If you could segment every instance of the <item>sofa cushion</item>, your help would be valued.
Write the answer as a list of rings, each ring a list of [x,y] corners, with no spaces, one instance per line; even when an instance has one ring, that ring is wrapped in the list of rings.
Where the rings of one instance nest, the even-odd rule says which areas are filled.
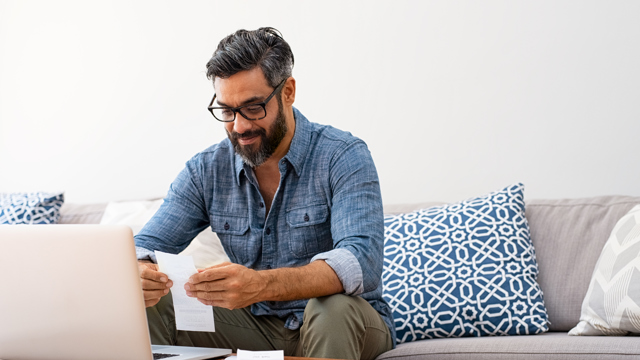
[[[60,216],[60,209],[64,202],[64,193],[58,193],[32,192],[30,193],[10,193],[0,194],[0,224],[53,224],[57,223]]]
[[[401,359],[466,360],[470,359],[487,360],[578,360],[622,360],[637,359],[640,355],[640,337],[623,337],[619,336],[603,337],[580,337],[568,336],[567,333],[550,332],[532,336],[489,337],[473,338],[454,338],[425,340],[397,345],[396,349],[381,354],[377,359],[382,360]]]
[[[529,238],[529,230],[524,214],[523,185],[517,184],[488,195],[453,204],[433,207],[406,214],[385,217],[385,261],[383,273],[383,295],[393,310],[398,343],[428,338],[470,336],[528,334],[540,333],[547,330],[547,317],[540,289],[536,282],[537,268],[534,250]]]
[[[111,202],[107,205],[99,224],[126,225],[132,228],[133,234],[136,235],[158,210],[164,201],[163,199],[150,200]],[[199,268],[206,268],[224,262],[228,262],[229,258],[224,250],[220,241],[216,234],[212,231],[211,227],[208,227],[198,234],[189,245],[179,254],[192,256],[196,267]]]
[[[72,203],[65,203],[60,210],[60,217],[58,223],[61,224],[99,224],[105,209],[108,203],[92,203],[88,204]]]
[[[583,302],[580,321],[568,334],[572,335],[626,335],[630,333],[640,334],[640,256],[640,205],[637,205],[618,221],[602,251],[592,276],[588,291]]]
[[[550,331],[570,331],[579,321],[582,302],[586,294],[596,262],[616,222],[634,206],[640,203],[640,198],[625,196],[605,196],[591,198],[547,200],[527,200],[526,213],[531,233],[531,239],[535,247],[539,270],[538,282],[543,292],[550,323]]]
[[[157,211],[163,202],[163,199],[156,199],[152,200],[126,201],[109,202],[106,207],[99,224],[108,225],[125,225],[130,227],[134,235],[136,235]]]

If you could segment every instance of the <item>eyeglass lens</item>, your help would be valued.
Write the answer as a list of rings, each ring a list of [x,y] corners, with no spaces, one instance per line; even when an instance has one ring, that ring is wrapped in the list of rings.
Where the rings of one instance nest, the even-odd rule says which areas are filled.
[[[237,110],[242,116],[248,120],[255,120],[260,119],[266,117],[266,112],[264,107],[260,105],[248,105]],[[214,116],[218,119],[224,121],[233,121],[236,115],[234,111],[228,108],[215,108],[211,109]]]

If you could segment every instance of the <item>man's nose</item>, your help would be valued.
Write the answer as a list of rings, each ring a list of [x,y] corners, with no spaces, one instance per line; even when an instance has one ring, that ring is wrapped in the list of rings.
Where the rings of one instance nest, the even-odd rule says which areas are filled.
[[[233,128],[236,133],[241,134],[252,128],[252,121],[248,120],[239,112],[237,112],[236,115]]]

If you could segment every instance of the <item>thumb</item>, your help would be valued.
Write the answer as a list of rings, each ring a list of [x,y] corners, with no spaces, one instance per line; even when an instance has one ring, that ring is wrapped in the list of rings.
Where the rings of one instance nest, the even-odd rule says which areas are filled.
[[[207,270],[212,269],[218,268],[226,266],[233,264],[229,262],[222,262],[208,267],[204,269],[198,269],[197,268],[198,272],[203,272]]]

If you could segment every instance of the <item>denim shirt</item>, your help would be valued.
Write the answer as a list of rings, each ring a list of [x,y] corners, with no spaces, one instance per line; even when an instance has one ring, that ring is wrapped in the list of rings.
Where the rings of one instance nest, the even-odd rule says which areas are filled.
[[[368,148],[362,140],[332,127],[310,122],[294,107],[295,131],[288,153],[279,161],[280,181],[268,215],[253,170],[236,154],[230,141],[226,139],[193,157],[171,185],[163,205],[135,238],[138,258],[156,260],[151,249],[175,254],[185,249],[196,235],[208,226],[216,233],[232,262],[257,270],[302,266],[316,260],[323,260],[335,271],[343,286],[345,294],[364,298],[378,311],[390,329],[395,343],[395,334],[390,308],[382,297],[383,237],[384,228],[382,204],[378,176]],[[250,311],[255,315],[273,315],[286,319],[285,327],[294,330],[302,325],[304,310],[308,300],[278,302],[268,301],[253,304]]]

